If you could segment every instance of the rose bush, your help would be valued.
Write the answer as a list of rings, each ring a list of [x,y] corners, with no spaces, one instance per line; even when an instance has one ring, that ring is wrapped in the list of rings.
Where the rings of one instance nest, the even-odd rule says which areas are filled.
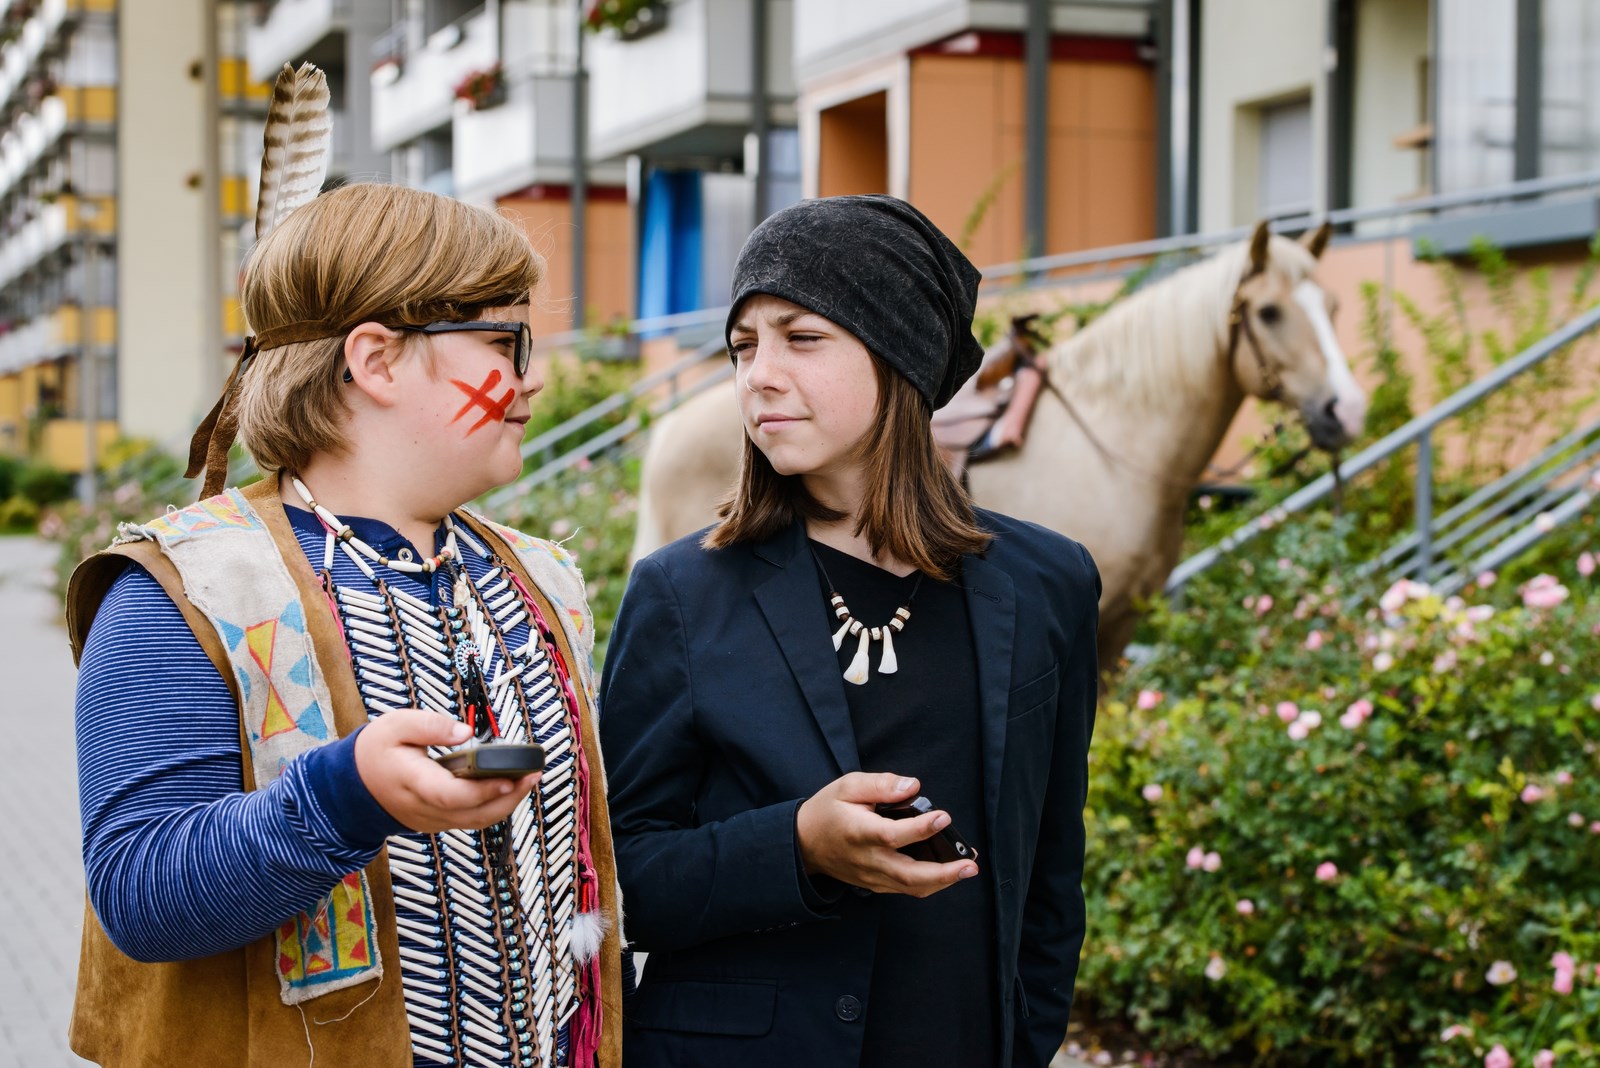
[[[1287,528],[1189,591],[1185,607],[1157,608],[1150,654],[1125,673],[1102,708],[1092,754],[1086,886],[1091,922],[1079,978],[1079,1001],[1092,1015],[1134,1026],[1150,1048],[1267,1064],[1479,1065],[1586,1064],[1600,1058],[1600,607],[1594,568],[1579,562],[1600,545],[1592,517],[1556,532],[1537,552],[1460,598],[1444,598],[1419,583],[1372,589],[1350,579],[1351,519],[1319,518]]]

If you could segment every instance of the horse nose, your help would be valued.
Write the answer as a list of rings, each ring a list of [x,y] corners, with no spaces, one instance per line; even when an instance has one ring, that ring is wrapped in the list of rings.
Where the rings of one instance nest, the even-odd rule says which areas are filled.
[[[1304,423],[1314,445],[1319,448],[1329,450],[1340,448],[1353,439],[1338,412],[1339,398],[1332,398],[1320,406],[1309,406],[1304,413]]]

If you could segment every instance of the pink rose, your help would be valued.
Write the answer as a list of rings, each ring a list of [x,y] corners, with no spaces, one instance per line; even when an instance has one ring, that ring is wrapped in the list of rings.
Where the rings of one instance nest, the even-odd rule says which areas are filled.
[[[1287,730],[1288,736],[1295,741],[1302,741],[1306,739],[1310,732],[1310,727],[1302,720],[1298,719],[1290,724]]]
[[[1600,820],[1591,822],[1589,829],[1592,834],[1600,835]],[[1596,978],[1600,978],[1599,974]]]
[[[1219,981],[1225,976],[1227,968],[1225,961],[1219,956],[1212,956],[1204,970],[1205,977],[1213,981]]]
[[[1473,1033],[1472,1029],[1468,1026],[1457,1024],[1448,1026],[1441,1034],[1439,1041],[1442,1043],[1446,1043],[1457,1037],[1464,1036],[1470,1038]]]
[[[1205,856],[1205,852],[1201,847],[1195,846],[1186,854],[1186,866],[1191,869],[1198,869],[1202,866]]]
[[[1495,986],[1502,986],[1513,982],[1517,977],[1517,972],[1515,968],[1509,961],[1496,960],[1487,971],[1485,977],[1488,983]]]
[[[1577,568],[1578,572],[1582,577],[1587,578],[1591,577],[1596,571],[1596,559],[1593,553],[1587,551],[1579,555],[1577,563]]]
[[[1274,600],[1272,596],[1268,594],[1262,594],[1257,598],[1254,610],[1258,616],[1264,615],[1271,610],[1274,604]]]
[[[1386,672],[1393,666],[1394,660],[1393,655],[1386,651],[1381,651],[1374,656],[1372,663],[1374,670],[1381,673]]]
[[[1340,725],[1346,730],[1353,731],[1359,728],[1365,720],[1353,707],[1342,714],[1339,718]]]
[[[1559,770],[1554,777],[1554,781],[1559,785],[1570,785],[1574,778],[1568,770]]]
[[[1147,802],[1154,803],[1158,802],[1162,799],[1164,792],[1162,785],[1157,783],[1146,784],[1142,789],[1142,795]]]
[[[1244,915],[1251,915],[1256,910],[1252,900],[1247,899],[1240,899],[1236,904],[1236,909],[1239,914]]]
[[[1527,608],[1540,609],[1554,608],[1568,598],[1569,592],[1566,587],[1561,585],[1553,575],[1541,574],[1524,585],[1521,591],[1524,604]]]
[[[1533,1060],[1533,1068],[1554,1068],[1556,1057],[1553,1051],[1548,1049],[1541,1049],[1535,1056]]]
[[[1485,1068],[1513,1068],[1514,1061],[1503,1045],[1496,1044],[1485,1057],[1484,1062]]]
[[[1205,871],[1209,873],[1213,873],[1219,870],[1222,863],[1219,853],[1213,851],[1205,854],[1202,860],[1202,866]]]
[[[1585,817],[1580,813],[1576,811],[1569,813],[1568,820],[1569,825],[1575,828],[1583,828],[1585,821]]]
[[[1339,875],[1336,864],[1330,861],[1324,861],[1316,867],[1315,876],[1316,880],[1320,882],[1331,882]]]
[[[1573,989],[1574,973],[1570,970],[1562,970],[1558,969],[1555,974],[1552,986],[1552,990],[1557,994],[1563,996],[1570,995]]]
[[[1294,702],[1288,701],[1282,701],[1277,704],[1276,709],[1276,713],[1281,720],[1286,723],[1290,723],[1296,720],[1301,712],[1298,707]]]
[[[1148,711],[1157,707],[1161,702],[1164,696],[1161,692],[1147,689],[1140,689],[1136,703],[1138,709]]]
[[[1592,709],[1600,713],[1600,692],[1598,692],[1590,699],[1590,704]]]
[[[1321,649],[1325,640],[1322,630],[1313,630],[1308,635],[1303,646],[1309,651],[1317,651]]]
[[[1477,586],[1482,589],[1486,589],[1494,585],[1497,579],[1497,575],[1494,571],[1491,570],[1480,573],[1475,580]]]
[[[1531,804],[1537,803],[1543,799],[1546,795],[1544,789],[1536,784],[1530,783],[1524,787],[1521,793],[1521,799],[1524,803]]]
[[[1542,533],[1548,533],[1554,529],[1556,525],[1555,519],[1549,512],[1541,512],[1536,516],[1535,523],[1536,529]]]

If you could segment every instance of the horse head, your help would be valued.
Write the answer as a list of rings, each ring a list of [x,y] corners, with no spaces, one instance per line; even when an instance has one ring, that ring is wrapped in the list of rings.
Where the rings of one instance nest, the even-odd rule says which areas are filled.
[[[1258,223],[1250,242],[1244,274],[1236,290],[1229,325],[1229,354],[1235,379],[1247,394],[1281,403],[1298,411],[1315,446],[1331,451],[1346,445],[1362,432],[1368,400],[1353,376],[1332,327],[1337,302],[1315,280],[1315,270],[1332,228],[1326,223],[1297,241],[1272,236],[1265,221]]]

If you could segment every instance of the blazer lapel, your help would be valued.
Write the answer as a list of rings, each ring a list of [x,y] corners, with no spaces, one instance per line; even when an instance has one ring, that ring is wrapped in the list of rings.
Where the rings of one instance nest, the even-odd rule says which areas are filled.
[[[982,720],[982,765],[986,822],[989,840],[993,843],[996,830],[1008,711],[1016,606],[1014,582],[1007,573],[979,556],[969,555],[963,558],[963,581],[975,648]]]
[[[819,577],[807,548],[803,526],[796,524],[789,533],[757,547],[756,554],[779,567],[778,573],[755,589],[756,599],[821,730],[842,774],[860,770],[853,726],[843,688],[842,674],[831,639]]]

